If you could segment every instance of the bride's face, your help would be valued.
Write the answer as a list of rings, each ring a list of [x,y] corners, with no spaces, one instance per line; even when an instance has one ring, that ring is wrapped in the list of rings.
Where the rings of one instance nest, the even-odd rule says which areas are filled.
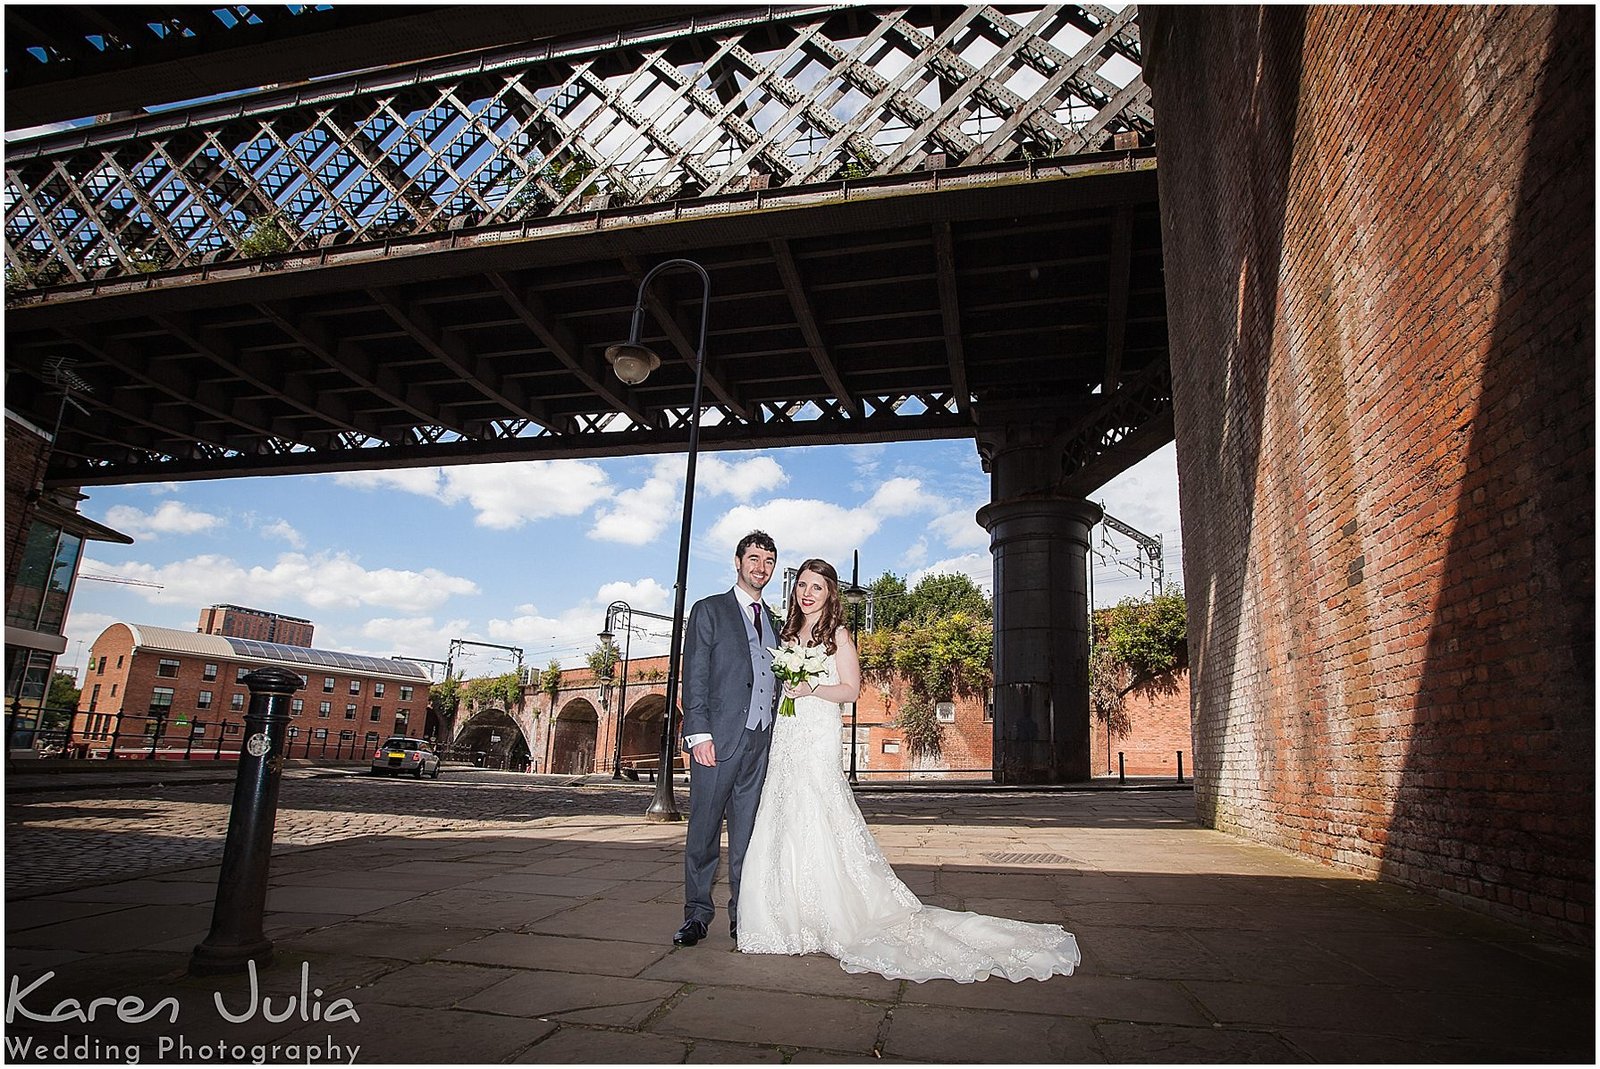
[[[812,571],[801,571],[795,580],[794,597],[805,616],[813,616],[821,612],[826,608],[828,596],[828,584],[822,576]]]

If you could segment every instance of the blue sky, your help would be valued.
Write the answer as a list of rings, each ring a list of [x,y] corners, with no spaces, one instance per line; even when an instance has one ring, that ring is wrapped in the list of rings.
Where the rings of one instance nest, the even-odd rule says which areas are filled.
[[[81,571],[160,584],[159,588],[80,579],[67,623],[68,647],[57,666],[76,669],[103,628],[117,621],[193,629],[204,606],[227,602],[311,619],[318,648],[445,660],[452,638],[524,648],[527,664],[579,664],[595,644],[607,603],[620,598],[640,610],[670,614],[679,533],[683,455],[597,461],[556,461],[90,488],[82,512],[137,538],[132,546],[90,542]],[[688,590],[690,601],[731,586],[733,545],[753,526],[770,531],[779,545],[780,568],[814,555],[829,559],[848,577],[852,550],[860,550],[863,583],[889,570],[914,580],[932,571],[970,573],[986,591],[993,585],[986,535],[973,516],[988,499],[988,480],[970,440],[702,453],[699,459]],[[1091,496],[1117,518],[1165,541],[1169,582],[1182,574],[1174,447],[1169,445]],[[1095,596],[1098,605],[1147,592],[1151,584],[1115,561],[1133,558],[1132,543],[1096,527]],[[510,670],[510,654],[470,646],[457,663],[468,677]],[[632,641],[632,655],[666,651],[666,624],[640,617]],[[776,603],[782,582],[775,578],[767,600]]]

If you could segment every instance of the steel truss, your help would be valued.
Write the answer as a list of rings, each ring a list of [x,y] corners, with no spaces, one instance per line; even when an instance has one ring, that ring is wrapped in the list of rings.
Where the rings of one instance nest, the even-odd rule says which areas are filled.
[[[1152,141],[1150,93],[1142,81],[1136,10],[1053,4],[1012,17],[991,6],[965,7],[871,8],[832,6],[739,12],[584,40],[497,51],[321,81],[10,143],[6,155],[5,243],[9,294],[98,279],[180,272],[228,260],[310,252],[333,246],[738,192],[1036,157],[1062,156]],[[1120,83],[1100,70],[1113,57],[1126,61]]]

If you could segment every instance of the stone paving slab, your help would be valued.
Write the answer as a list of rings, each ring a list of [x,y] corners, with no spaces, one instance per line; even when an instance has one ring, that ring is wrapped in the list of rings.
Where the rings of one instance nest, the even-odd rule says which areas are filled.
[[[927,901],[1033,919],[1059,919],[1078,935],[1085,962],[1075,975],[1042,982],[912,983],[844,973],[831,958],[738,955],[725,929],[726,882],[717,884],[718,922],[695,949],[669,945],[681,914],[681,826],[644,822],[650,787],[461,784],[302,776],[287,799],[297,839],[276,849],[266,925],[277,956],[258,976],[261,993],[280,1008],[306,982],[313,1001],[349,1000],[361,1020],[222,1021],[212,1003],[216,993],[241,1006],[249,993],[243,977],[187,977],[189,951],[208,932],[216,861],[185,852],[184,838],[209,834],[227,790],[211,785],[97,787],[90,797],[55,791],[43,802],[8,791],[8,907],[7,970],[24,983],[53,970],[48,989],[81,998],[132,994],[181,1002],[181,1022],[18,1022],[7,1036],[103,1038],[137,1046],[145,1061],[155,1060],[163,1037],[281,1045],[266,1061],[301,1061],[314,1044],[360,1045],[359,1062],[685,1062],[733,1064],[908,1062],[1114,1062],[1593,1061],[1593,948],[1552,941],[1403,889],[1377,885],[1194,825],[1191,799],[1180,792],[860,792],[862,808],[903,878]],[[68,881],[49,879],[62,850],[40,836],[80,834],[127,844],[71,861]],[[1065,860],[1020,865],[1006,855],[1049,853]]]

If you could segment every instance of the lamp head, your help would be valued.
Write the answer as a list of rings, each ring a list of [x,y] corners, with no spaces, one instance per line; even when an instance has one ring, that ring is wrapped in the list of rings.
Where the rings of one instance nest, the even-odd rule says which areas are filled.
[[[647,347],[634,341],[609,346],[605,351],[605,357],[620,380],[629,385],[637,385],[645,381],[651,372],[661,364],[661,358]]]
[[[610,644],[614,641],[614,633],[608,627],[597,634],[597,636],[603,643]]]
[[[852,583],[840,587],[840,596],[843,601],[850,605],[860,604],[866,601],[869,594],[869,590],[856,584]]]

